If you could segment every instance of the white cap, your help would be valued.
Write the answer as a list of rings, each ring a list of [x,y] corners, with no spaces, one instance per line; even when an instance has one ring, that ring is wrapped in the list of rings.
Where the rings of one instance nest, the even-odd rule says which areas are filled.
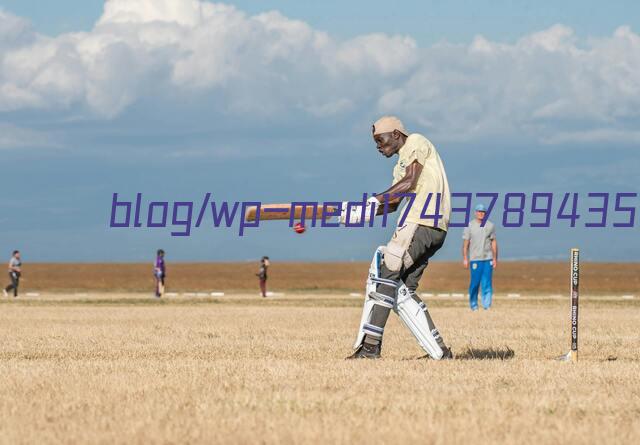
[[[373,124],[373,134],[375,135],[392,132],[396,130],[408,137],[408,133],[400,119],[394,116],[384,116],[379,119]]]

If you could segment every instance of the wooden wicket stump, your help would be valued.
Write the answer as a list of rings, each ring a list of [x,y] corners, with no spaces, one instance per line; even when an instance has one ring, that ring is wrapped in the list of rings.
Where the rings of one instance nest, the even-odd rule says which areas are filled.
[[[560,361],[565,361],[578,362],[578,347],[579,307],[579,277],[580,273],[579,252],[579,248],[572,248],[570,256],[570,290],[571,300],[570,323],[570,332],[571,344],[569,352],[556,358]]]

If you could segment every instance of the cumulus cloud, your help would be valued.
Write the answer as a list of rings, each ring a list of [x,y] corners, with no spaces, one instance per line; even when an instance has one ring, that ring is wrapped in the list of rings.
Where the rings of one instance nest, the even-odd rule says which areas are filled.
[[[8,13],[0,9],[0,22],[2,25],[0,28],[0,50],[4,51],[13,47],[30,42],[32,41],[35,35],[28,21]]]
[[[52,38],[41,35],[29,42],[17,43],[2,54],[0,112],[29,108],[66,109],[72,106],[83,106],[105,119],[116,116],[145,94],[154,95],[169,91],[188,94],[220,94],[220,112],[264,113],[277,111],[304,112],[319,115],[346,110],[359,98],[350,91],[361,75],[378,81],[402,72],[414,63],[416,46],[411,38],[380,35],[362,36],[346,42],[337,42],[303,22],[289,19],[276,12],[250,16],[231,6],[194,0],[107,0],[103,14],[90,32],[65,34]],[[20,20],[4,12],[0,19],[2,25]],[[384,53],[392,53],[391,64],[385,63]],[[361,89],[361,94],[373,94]]]
[[[466,140],[477,137],[507,135],[531,137],[540,142],[570,141],[588,142],[591,134],[598,141],[608,134],[615,135],[615,140],[620,141],[623,134],[628,134],[631,140],[636,140],[636,130],[640,115],[640,38],[627,27],[618,28],[612,37],[591,40],[581,46],[572,29],[558,25],[522,38],[512,45],[491,42],[479,36],[469,45],[437,45],[424,51],[420,67],[405,83],[383,95],[379,102],[379,109],[392,109],[418,116],[420,121],[444,136]]]
[[[232,6],[197,0],[106,0],[102,15],[90,31],[48,37],[35,33],[24,19],[0,11],[0,112],[40,110],[109,119],[118,116],[141,99],[161,97],[176,101],[185,97],[209,98],[220,115],[237,115],[247,119],[280,113],[293,120],[304,115],[320,119],[345,116],[357,121],[378,113],[396,113],[442,140],[474,140],[480,138],[520,138],[545,143],[601,141],[610,136],[616,141],[636,142],[640,111],[640,36],[627,27],[620,27],[609,37],[580,40],[570,28],[560,25],[525,36],[511,44],[490,41],[480,35],[467,45],[441,43],[421,49],[410,36],[363,35],[347,40],[337,40],[301,21],[289,19],[276,11],[250,16]]]

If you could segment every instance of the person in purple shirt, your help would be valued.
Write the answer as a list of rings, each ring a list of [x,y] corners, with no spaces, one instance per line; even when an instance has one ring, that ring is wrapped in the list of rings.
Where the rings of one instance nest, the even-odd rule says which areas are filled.
[[[165,253],[164,250],[160,249],[157,252],[157,256],[154,265],[154,276],[156,280],[156,286],[155,297],[160,298],[164,293],[166,270],[164,257]]]

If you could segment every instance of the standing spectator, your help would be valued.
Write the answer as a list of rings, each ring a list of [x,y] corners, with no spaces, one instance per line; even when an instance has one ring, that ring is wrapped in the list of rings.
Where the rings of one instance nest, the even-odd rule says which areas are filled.
[[[19,282],[21,274],[21,265],[22,267],[20,251],[14,250],[8,264],[8,271],[11,282],[3,291],[5,297],[8,297],[8,292],[13,290],[14,298],[18,296],[18,292]]]
[[[263,256],[261,259],[259,273],[255,275],[258,276],[259,280],[261,293],[263,298],[267,298],[267,289],[266,285],[267,279],[267,271],[270,264],[268,256]]]
[[[165,254],[164,250],[158,249],[156,259],[154,265],[154,274],[156,282],[156,286],[155,297],[160,298],[164,293],[165,287],[165,283],[166,271],[165,262],[164,258]]]
[[[468,227],[464,229],[463,238],[463,263],[465,268],[471,268],[471,276],[469,290],[469,300],[471,310],[476,311],[478,307],[478,296],[479,288],[482,287],[482,306],[486,311],[491,307],[493,291],[492,286],[492,279],[493,269],[497,268],[498,249],[494,224],[488,220],[483,223],[487,211],[483,204],[478,204],[475,208],[475,219],[471,221]]]

